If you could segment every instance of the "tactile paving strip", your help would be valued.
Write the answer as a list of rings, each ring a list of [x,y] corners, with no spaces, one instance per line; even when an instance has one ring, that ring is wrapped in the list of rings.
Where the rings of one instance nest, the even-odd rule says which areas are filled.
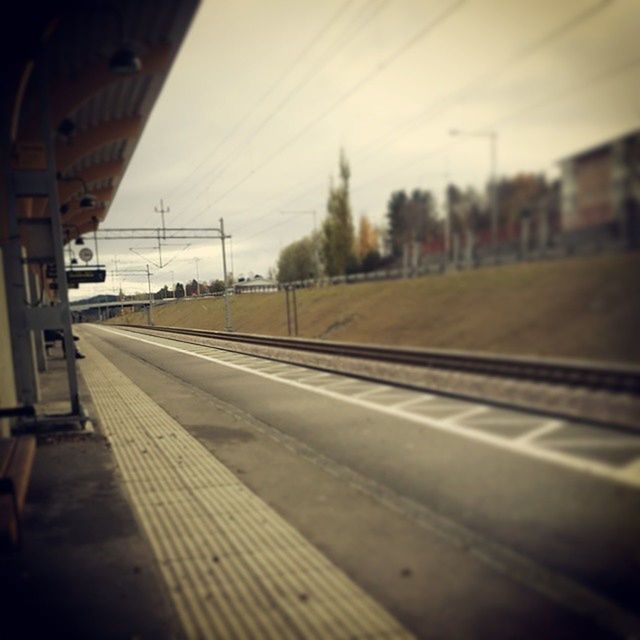
[[[84,346],[88,357],[81,369],[138,518],[152,546],[188,638],[407,638],[412,637],[397,621],[252,492],[170,416],[91,345]]]

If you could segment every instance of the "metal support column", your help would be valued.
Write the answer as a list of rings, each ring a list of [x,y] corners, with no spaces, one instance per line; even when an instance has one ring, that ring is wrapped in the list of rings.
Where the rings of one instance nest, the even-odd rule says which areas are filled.
[[[289,288],[286,284],[284,287],[285,294],[287,323],[288,335],[290,336],[292,335],[291,320],[291,314],[289,298]]]
[[[298,321],[297,306],[296,289],[295,285],[292,289],[292,296],[293,318],[294,336],[298,336]]]
[[[33,339],[36,365],[39,372],[43,372],[47,370],[47,362],[44,335],[42,330],[33,330]],[[30,303],[33,308],[41,304],[43,297],[43,284],[36,276],[33,269],[27,269],[30,298]]]
[[[223,218],[220,218],[220,230],[222,250],[223,266],[224,291],[223,295],[224,305],[225,327],[225,331],[233,331],[231,312],[228,294],[227,272],[226,257],[225,240],[224,223]]]
[[[2,141],[0,148],[5,194],[5,199],[0,205],[6,213],[6,238],[3,242],[2,255],[5,278],[6,299],[11,337],[11,353],[13,365],[16,398],[19,403],[26,406],[33,406],[37,400],[37,391],[34,381],[32,342],[29,329],[25,320],[25,303],[27,295],[18,217],[17,199],[13,185],[14,181],[10,155],[12,143],[9,126],[11,121],[10,114],[5,112],[0,119],[4,125],[1,133]],[[0,96],[6,93],[3,86]],[[8,110],[8,104],[3,103],[3,107]]]
[[[152,296],[151,286],[149,265],[147,263],[146,268],[146,273],[148,285],[148,304],[147,313],[148,325],[151,326],[153,325],[152,314],[153,297]]]
[[[57,183],[57,171],[55,158],[54,135],[55,130],[51,122],[49,88],[47,83],[46,60],[42,55],[36,67],[36,71],[42,110],[42,135],[45,145],[47,163],[46,174],[46,179],[48,195],[48,207],[51,220],[51,231],[55,266],[57,275],[57,289],[59,320],[63,334],[65,348],[67,373],[71,414],[75,416],[81,416],[81,411],[78,390],[75,350],[71,326],[71,317],[64,259],[64,242]]]

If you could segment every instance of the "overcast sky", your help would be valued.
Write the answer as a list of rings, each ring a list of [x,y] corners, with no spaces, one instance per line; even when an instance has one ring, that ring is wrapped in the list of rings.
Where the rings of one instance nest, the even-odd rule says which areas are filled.
[[[555,176],[559,158],[640,127],[640,0],[291,0],[204,0],[180,51],[109,212],[105,227],[158,226],[161,217],[153,211],[161,197],[170,207],[166,226],[217,226],[221,215],[232,240],[234,274],[265,273],[276,262],[280,249],[313,229],[315,210],[318,226],[324,216],[329,177],[336,174],[339,149],[344,148],[351,164],[353,217],[363,213],[382,225],[387,201],[393,189],[431,188],[440,199],[446,180],[482,188],[489,176],[489,141],[481,137],[450,137],[450,129],[498,132],[500,176],[539,170]],[[197,257],[201,280],[222,276],[220,244],[210,241],[186,247],[177,244],[162,251],[174,261],[161,270],[154,267],[153,288],[195,277]],[[121,266],[144,268],[146,260],[131,253],[132,242],[102,244],[99,258],[110,267],[117,252]],[[113,291],[116,282],[110,278],[105,286],[83,286],[73,297]],[[146,290],[146,281],[127,277],[124,291]],[[153,249],[141,242],[136,250],[157,262]]]

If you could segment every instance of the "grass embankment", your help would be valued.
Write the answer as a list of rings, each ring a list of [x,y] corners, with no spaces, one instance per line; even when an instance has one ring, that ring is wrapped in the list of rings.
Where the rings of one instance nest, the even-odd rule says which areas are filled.
[[[347,341],[595,359],[640,362],[640,253],[548,262],[528,263],[412,279],[346,285],[297,291],[300,336]],[[284,293],[235,295],[232,300],[233,322],[235,331],[275,335],[287,335]],[[154,309],[154,323],[160,325],[223,330],[223,301],[219,297],[176,301]],[[146,312],[127,314],[125,322],[146,324]],[[111,322],[123,322],[120,317]]]

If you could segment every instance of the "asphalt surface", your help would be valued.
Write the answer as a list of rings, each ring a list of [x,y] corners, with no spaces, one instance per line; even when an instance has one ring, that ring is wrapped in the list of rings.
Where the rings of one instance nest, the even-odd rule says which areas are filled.
[[[549,418],[396,389],[275,363],[134,333],[83,326],[81,334],[107,356],[127,376],[197,438],[237,476],[418,636],[431,638],[640,637],[640,622],[634,612],[640,611],[640,493],[636,475],[624,471],[636,468],[640,452],[640,437],[588,425],[549,422]],[[519,439],[528,444],[515,450],[501,441]]]

